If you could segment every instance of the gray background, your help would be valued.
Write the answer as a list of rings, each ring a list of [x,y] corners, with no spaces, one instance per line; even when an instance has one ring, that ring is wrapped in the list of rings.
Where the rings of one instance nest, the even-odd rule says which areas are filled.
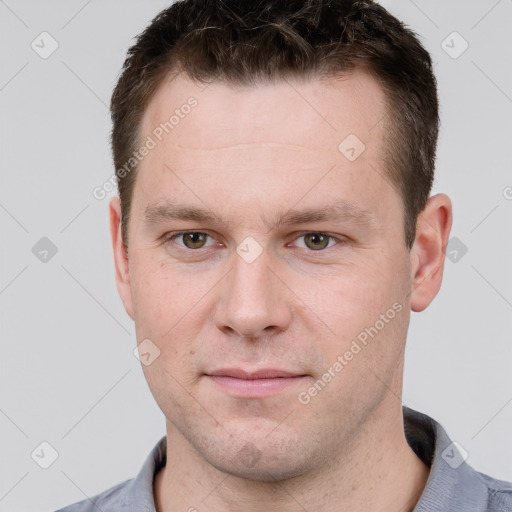
[[[54,1],[0,0],[0,47],[1,169],[0,204],[1,242],[0,305],[0,511],[51,510],[95,494],[136,474],[151,448],[165,433],[165,422],[150,393],[133,350],[136,344],[133,325],[116,292],[107,215],[108,199],[96,200],[91,193],[113,174],[108,145],[110,122],[107,104],[130,42],[168,2],[164,1]],[[439,83],[442,122],[435,192],[444,191],[453,199],[455,215],[451,242],[442,291],[427,312],[413,315],[406,356],[404,404],[436,417],[469,454],[468,463],[493,476],[512,481],[512,346],[510,342],[512,327],[512,175],[511,171],[512,115],[512,0],[466,1],[389,0],[382,3],[417,32],[432,54]],[[58,451],[58,459],[47,469],[42,469],[30,455],[45,440]],[[59,251],[40,262],[41,237],[48,237]],[[52,42],[42,32],[46,31],[58,42],[58,49],[45,60],[30,46],[34,40],[39,52],[50,51]],[[41,463],[52,454],[47,448]],[[464,40],[470,45],[463,54]]]

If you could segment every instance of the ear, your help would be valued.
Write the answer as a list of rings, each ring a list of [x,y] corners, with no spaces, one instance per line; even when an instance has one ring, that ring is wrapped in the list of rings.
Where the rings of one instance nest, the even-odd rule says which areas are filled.
[[[123,242],[121,231],[121,207],[119,197],[113,197],[110,201],[109,205],[110,227],[114,257],[116,286],[126,311],[131,318],[134,320],[129,269],[128,251]]]
[[[418,217],[415,241],[411,250],[411,268],[412,274],[411,309],[417,313],[427,308],[439,291],[442,280],[445,257],[445,248],[447,244],[452,224],[452,205],[449,197],[444,194],[438,194],[429,198],[425,207]]]

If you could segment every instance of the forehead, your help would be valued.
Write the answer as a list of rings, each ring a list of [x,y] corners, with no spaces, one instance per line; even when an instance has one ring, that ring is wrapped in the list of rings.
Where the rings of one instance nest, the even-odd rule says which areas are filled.
[[[373,78],[363,71],[357,68],[348,74],[330,78],[284,79],[275,83],[241,86],[220,82],[201,84],[188,79],[184,73],[169,75],[158,87],[144,114],[141,133],[145,135],[150,134],[163,123],[171,123],[169,133],[164,131],[165,142],[182,149],[216,150],[239,144],[263,143],[294,147],[298,151],[316,150],[337,148],[340,142],[352,133],[362,141],[372,143],[381,134],[385,100],[382,88]],[[195,101],[198,105],[189,110],[187,101]]]
[[[164,79],[155,93],[144,115],[140,135],[142,140],[151,137],[156,144],[140,164],[137,180],[141,185],[135,187],[134,203],[142,210],[149,203],[164,201],[181,190],[198,206],[208,198],[211,206],[214,197],[217,211],[242,209],[244,202],[261,209],[283,202],[283,193],[290,206],[304,194],[308,185],[318,182],[313,191],[301,201],[301,206],[319,206],[323,201],[342,199],[367,209],[369,204],[385,213],[385,202],[390,186],[384,177],[383,140],[385,97],[380,85],[368,74],[358,69],[337,78],[288,79],[277,82],[242,87],[220,82],[201,84],[190,80],[183,73]]]

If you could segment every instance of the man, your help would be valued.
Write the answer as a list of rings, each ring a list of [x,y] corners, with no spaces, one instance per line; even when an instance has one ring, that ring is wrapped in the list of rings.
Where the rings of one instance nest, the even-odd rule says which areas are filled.
[[[65,511],[304,511],[512,511],[512,485],[476,472],[437,422],[401,405],[403,361],[410,311],[424,311],[439,291],[452,217],[450,200],[444,193],[429,197],[433,178],[438,125],[438,100],[430,57],[411,31],[372,1],[270,0],[256,2],[182,0],[158,15],[131,48],[112,98],[112,144],[120,197],[109,203],[118,292],[135,326],[145,378],[166,419],[166,434],[149,456],[138,476]]]

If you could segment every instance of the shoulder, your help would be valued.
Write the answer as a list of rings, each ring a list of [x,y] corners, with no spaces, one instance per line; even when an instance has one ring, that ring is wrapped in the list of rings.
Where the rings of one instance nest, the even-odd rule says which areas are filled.
[[[512,511],[512,482],[509,482],[492,478],[488,475],[481,473],[477,473],[481,481],[486,485],[488,494],[488,512],[507,512]]]
[[[430,469],[430,476],[414,512],[438,511],[470,510],[476,512],[512,512],[512,483],[507,481],[499,480],[476,470],[466,461],[467,455],[459,444],[453,441],[439,423],[430,417],[415,410],[404,407],[404,429],[408,443],[417,455]]]
[[[76,503],[61,509],[55,512],[109,512],[149,510],[154,510],[154,506],[153,483],[155,475],[165,466],[166,460],[166,436],[163,436],[150,452],[145,461],[137,476],[133,479],[126,480],[93,497],[85,499]]]
[[[97,495],[80,501],[60,509],[55,512],[98,512],[98,510],[105,512],[118,511],[120,506],[123,504],[126,489],[132,480],[128,480],[116,485]]]

